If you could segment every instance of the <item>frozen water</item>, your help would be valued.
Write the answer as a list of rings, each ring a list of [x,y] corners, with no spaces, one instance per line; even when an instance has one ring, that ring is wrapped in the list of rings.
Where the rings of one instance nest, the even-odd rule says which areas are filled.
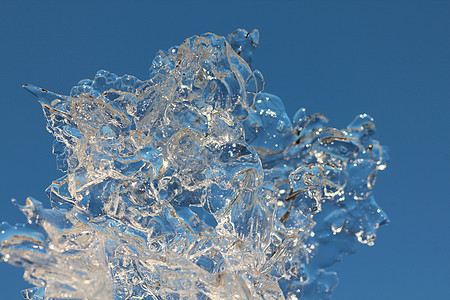
[[[264,81],[261,72],[249,68],[259,37],[258,31],[237,30],[226,38],[209,33],[189,38],[181,45],[158,53],[151,66],[149,79],[143,81],[128,75],[120,77],[106,71],[99,71],[93,80],[81,80],[71,91],[69,96],[62,96],[31,85],[23,86],[38,98],[48,122],[48,130],[55,136],[54,149],[58,167],[66,176],[52,182],[47,191],[53,209],[45,209],[39,201],[29,198],[20,208],[29,220],[25,225],[10,226],[6,222],[0,225],[1,256],[4,261],[25,268],[25,278],[37,287],[23,291],[24,299],[264,299],[328,299],[338,282],[336,274],[327,270],[345,254],[352,253],[357,242],[373,245],[377,228],[389,221],[371,194],[377,172],[386,168],[387,150],[372,138],[375,130],[372,118],[364,114],[358,116],[343,130],[328,127],[326,118],[320,114],[309,115],[301,108],[291,122],[279,97],[264,92]]]

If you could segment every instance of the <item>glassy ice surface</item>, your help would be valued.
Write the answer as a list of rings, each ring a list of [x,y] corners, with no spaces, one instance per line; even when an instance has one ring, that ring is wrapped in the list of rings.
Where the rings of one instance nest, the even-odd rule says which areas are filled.
[[[99,71],[93,80],[81,80],[66,97],[31,85],[23,86],[38,98],[48,122],[48,129],[55,137],[53,150],[57,158],[57,165],[66,175],[52,182],[47,191],[53,209],[45,209],[39,201],[29,198],[19,207],[28,219],[27,224],[11,226],[6,223],[0,224],[1,257],[5,262],[25,268],[25,278],[36,287],[21,293],[27,299],[328,299],[338,282],[337,275],[327,269],[345,255],[354,252],[357,243],[373,245],[378,227],[388,222],[386,215],[376,203],[372,191],[378,171],[386,168],[387,150],[372,138],[375,132],[374,120],[366,114],[358,115],[344,130],[328,127],[326,118],[320,114],[308,115],[302,107],[291,121],[279,97],[265,92],[263,75],[250,67],[259,36],[258,31],[237,30],[226,38],[209,33],[187,39],[183,44],[158,53],[151,66],[149,79],[143,81],[128,75],[121,77],[107,71]]]

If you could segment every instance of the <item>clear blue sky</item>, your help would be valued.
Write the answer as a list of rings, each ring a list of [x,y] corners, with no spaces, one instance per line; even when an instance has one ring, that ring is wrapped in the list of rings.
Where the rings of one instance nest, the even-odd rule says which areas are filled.
[[[34,1],[0,0],[0,100],[2,111],[0,122],[0,219],[13,223],[25,221],[21,214],[10,202],[11,197],[23,202],[27,196],[32,196],[48,204],[44,191],[51,181],[59,177],[51,151],[52,137],[46,131],[40,105],[20,85],[30,83],[65,95],[82,78],[92,78],[98,69],[106,69],[120,75],[127,73],[142,78],[147,78],[149,65],[156,51],[180,43],[189,36],[210,31],[224,36],[239,27],[248,29],[259,28],[261,36],[253,66],[262,71],[266,81],[266,91],[281,96],[291,116],[302,105],[311,113],[320,112],[329,117],[331,125],[343,127],[358,113],[367,113],[376,119],[379,140],[390,147],[391,161],[387,169],[379,175],[374,195],[391,219],[391,225],[380,229],[375,247],[360,246],[357,253],[335,266],[342,281],[334,294],[334,299],[442,299],[448,297],[449,243],[449,202],[450,122],[450,1],[338,1],[264,1],[148,1],[140,0],[118,1]],[[2,263],[0,267],[0,299],[20,299],[18,292],[29,285],[22,280],[22,270]]]

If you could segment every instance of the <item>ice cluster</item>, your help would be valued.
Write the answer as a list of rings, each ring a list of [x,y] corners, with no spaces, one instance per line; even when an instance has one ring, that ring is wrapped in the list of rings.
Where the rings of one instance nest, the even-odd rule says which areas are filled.
[[[279,97],[264,92],[264,81],[261,73],[250,68],[254,50],[258,46],[259,32],[240,29],[225,38],[211,33],[190,37],[180,45],[158,53],[151,66],[149,79],[143,81],[128,75],[120,77],[106,71],[99,71],[93,80],[81,80],[71,91],[69,96],[62,96],[31,85],[23,86],[38,98],[48,122],[48,129],[55,137],[53,151],[57,156],[57,167],[66,174],[51,184],[47,191],[53,209],[45,209],[39,201],[29,198],[20,208],[29,221],[24,225],[11,226],[6,223],[0,225],[0,254],[3,261],[26,268],[24,278],[36,287],[21,292],[26,299],[327,299],[338,283],[336,273],[326,270],[345,254],[353,252],[357,242],[373,245],[377,228],[389,221],[371,193],[377,172],[386,168],[387,150],[371,137],[375,132],[373,119],[365,114],[359,115],[343,130],[328,127],[326,118],[320,114],[307,115],[302,108],[290,120]]]

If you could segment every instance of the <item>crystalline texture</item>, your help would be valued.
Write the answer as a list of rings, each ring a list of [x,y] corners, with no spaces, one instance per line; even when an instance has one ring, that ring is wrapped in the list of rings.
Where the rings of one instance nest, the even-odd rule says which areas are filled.
[[[308,116],[301,108],[290,121],[280,98],[264,92],[264,81],[261,73],[249,67],[259,38],[258,31],[237,30],[226,38],[210,33],[189,38],[181,45],[158,53],[151,66],[149,79],[142,81],[128,75],[120,77],[106,71],[99,71],[93,80],[81,80],[71,91],[69,96],[62,96],[28,84],[24,87],[38,98],[48,122],[48,129],[55,137],[54,152],[57,156],[57,165],[66,175],[51,184],[47,191],[53,209],[44,209],[40,202],[30,198],[20,208],[29,220],[27,224],[13,227],[4,222],[0,226],[1,255],[4,261],[25,268],[25,278],[37,287],[22,292],[25,299],[268,299],[329,298],[337,283],[337,275],[326,270],[344,254],[353,252],[357,242],[373,245],[377,227],[389,222],[371,194],[377,171],[386,167],[386,149],[372,138],[375,131],[373,120],[368,115],[360,115],[344,130],[327,127],[327,119],[319,114]]]

